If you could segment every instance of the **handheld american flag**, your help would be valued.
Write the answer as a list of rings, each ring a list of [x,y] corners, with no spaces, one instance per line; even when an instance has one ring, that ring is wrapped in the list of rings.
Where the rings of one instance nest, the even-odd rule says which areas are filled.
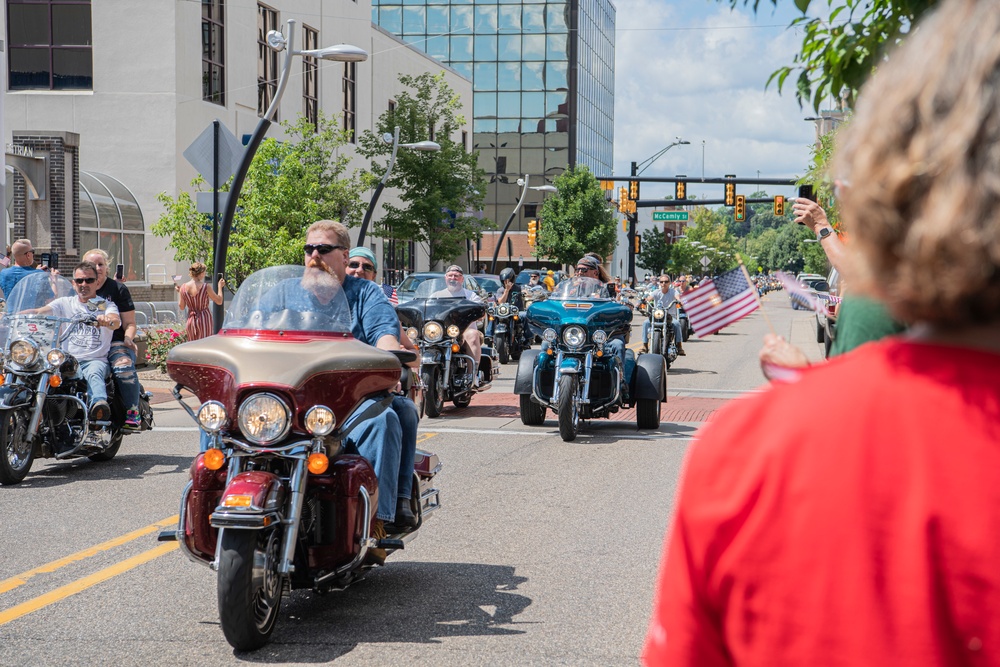
[[[391,285],[386,284],[382,284],[381,287],[386,296],[389,300],[390,304],[394,307],[398,305],[398,296],[395,288]]]
[[[742,269],[738,267],[719,276],[715,279],[706,281],[696,288],[680,296],[680,300],[686,311],[691,325],[699,337],[710,335],[748,315],[759,307],[754,286],[748,282]]]

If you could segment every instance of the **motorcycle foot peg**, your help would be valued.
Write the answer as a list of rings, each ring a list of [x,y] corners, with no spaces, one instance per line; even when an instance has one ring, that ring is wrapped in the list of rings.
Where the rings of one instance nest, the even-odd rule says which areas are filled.
[[[178,541],[177,530],[166,530],[160,532],[157,538],[157,542],[174,542]]]
[[[378,540],[377,547],[387,550],[400,550],[405,548],[405,544],[402,539],[390,538],[383,538]]]

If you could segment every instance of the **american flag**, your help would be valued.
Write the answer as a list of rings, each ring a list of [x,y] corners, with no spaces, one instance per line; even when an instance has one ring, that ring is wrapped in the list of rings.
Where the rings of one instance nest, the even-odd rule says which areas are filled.
[[[712,280],[708,280],[689,292],[681,295],[680,299],[687,313],[692,327],[700,338],[710,335],[748,315],[759,307],[754,286],[748,282],[742,269],[738,267]]]
[[[389,300],[390,304],[394,306],[394,307],[398,305],[398,297],[397,293],[395,289],[392,285],[386,284],[382,284],[381,287],[386,296]]]
[[[782,283],[784,288],[789,294],[790,298],[794,300],[807,309],[819,312],[823,312],[825,304],[823,302],[833,305],[840,303],[841,299],[839,297],[825,293],[815,292],[802,283],[797,280],[790,274],[783,272],[777,272],[777,277]]]

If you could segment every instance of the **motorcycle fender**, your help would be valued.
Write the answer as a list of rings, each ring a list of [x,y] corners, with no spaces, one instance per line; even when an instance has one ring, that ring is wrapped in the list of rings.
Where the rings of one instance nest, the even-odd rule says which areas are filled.
[[[513,393],[517,395],[532,394],[532,389],[535,361],[541,350],[529,349],[523,352],[519,360],[514,384]]]
[[[34,390],[24,385],[10,384],[5,384],[0,387],[0,409],[15,408],[33,404]]]
[[[227,475],[226,469],[210,470],[204,464],[204,454],[199,454],[192,463],[190,470],[192,488],[187,499],[186,524],[183,528],[186,541],[191,552],[210,561],[214,559],[218,533],[210,524],[210,516],[219,503]]]
[[[234,476],[221,495],[219,505],[210,517],[212,526],[218,528],[259,529],[267,527],[277,522],[279,513],[284,504],[285,490],[280,478],[273,473],[262,471],[247,471]]]
[[[434,349],[423,350],[421,357],[421,366],[432,365],[437,365],[441,363],[440,353]]]
[[[578,374],[582,372],[582,359],[574,357],[564,357],[559,367],[559,372],[562,374]]]
[[[655,399],[662,402],[666,400],[666,388],[667,378],[666,365],[662,356],[658,354],[640,354],[637,359],[633,380],[633,397],[641,399]]]
[[[495,326],[494,335],[495,335],[503,333],[507,333],[507,325],[505,324],[498,324]]]

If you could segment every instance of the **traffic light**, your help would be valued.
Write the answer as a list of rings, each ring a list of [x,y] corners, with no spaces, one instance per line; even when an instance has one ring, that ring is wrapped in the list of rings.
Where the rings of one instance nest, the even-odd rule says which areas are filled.
[[[637,232],[634,239],[634,246],[636,255],[641,253],[641,237]]]
[[[639,181],[629,181],[629,199],[635,201],[639,200]]]
[[[528,240],[529,246],[534,247],[536,244],[537,236],[538,224],[536,220],[530,220],[528,223]]]
[[[774,215],[779,216],[785,216],[785,197],[780,195],[774,197],[773,207]]]
[[[744,222],[746,219],[746,210],[745,195],[735,195],[734,221],[739,222]]]
[[[628,219],[623,217],[622,222],[622,231],[627,234],[628,230]]]
[[[725,182],[725,196],[724,198],[726,206],[733,206],[735,202],[735,183],[731,182]],[[734,179],[735,175],[727,175],[726,179]]]
[[[619,211],[624,213],[628,211],[628,191],[625,187],[621,187],[619,191]]]
[[[686,200],[686,182],[682,181],[677,181],[675,184],[675,200]],[[679,179],[683,176],[678,176]]]

